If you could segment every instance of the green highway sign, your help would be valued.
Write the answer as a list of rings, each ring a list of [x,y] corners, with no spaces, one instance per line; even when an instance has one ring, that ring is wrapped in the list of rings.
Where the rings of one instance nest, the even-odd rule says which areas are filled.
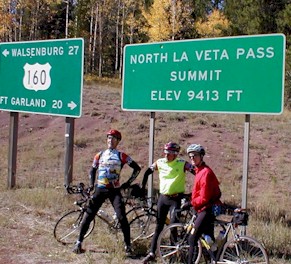
[[[239,113],[250,114],[254,113],[267,114],[280,114],[283,110],[285,62],[285,36],[281,34],[259,35],[189,40],[127,45],[124,52],[122,99],[122,110],[153,111],[171,111],[227,113]]]
[[[18,112],[25,112],[72,117],[80,117],[82,108],[83,71],[84,51],[83,39],[79,38],[73,39],[65,39],[36,41],[0,43],[0,110]]]

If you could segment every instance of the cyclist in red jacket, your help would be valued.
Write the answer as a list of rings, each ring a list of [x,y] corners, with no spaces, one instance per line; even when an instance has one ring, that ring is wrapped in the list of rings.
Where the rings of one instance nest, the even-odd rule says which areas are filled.
[[[209,235],[215,242],[214,233],[214,225],[215,215],[213,211],[213,206],[222,204],[220,200],[221,192],[219,186],[219,182],[216,176],[210,167],[206,165],[203,159],[205,152],[204,147],[198,144],[192,144],[187,148],[187,152],[191,161],[192,165],[195,166],[195,170],[196,174],[192,191],[191,203],[194,208],[197,212],[197,217],[195,223],[195,232],[189,236],[189,246],[190,244],[188,259],[188,264],[192,264],[194,259],[196,259],[196,254],[195,249],[197,249],[196,245],[198,240],[202,234]]]

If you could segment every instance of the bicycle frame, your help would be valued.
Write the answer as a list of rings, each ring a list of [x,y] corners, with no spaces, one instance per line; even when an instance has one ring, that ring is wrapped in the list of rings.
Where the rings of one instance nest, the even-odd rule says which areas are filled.
[[[198,249],[197,254],[193,259],[193,263],[198,264],[203,254],[206,261],[211,261],[212,264],[220,264],[224,263],[235,264],[243,264],[255,263],[268,264],[269,261],[267,253],[263,245],[254,238],[247,236],[239,235],[236,229],[241,224],[234,221],[234,217],[231,221],[225,221],[218,219],[215,220],[215,225],[220,227],[224,231],[224,235],[221,238],[221,242],[218,246],[217,250],[212,251],[210,246],[203,237],[199,238],[197,246]],[[178,223],[171,224],[163,230],[158,239],[158,252],[163,264],[171,261],[182,263],[187,263],[187,254],[189,246],[188,241],[188,236],[194,232],[194,224],[196,216],[194,214],[191,219],[186,224]]]
[[[224,263],[226,262],[219,262],[220,257],[228,237],[233,240],[236,240],[239,236],[236,231],[236,229],[233,223],[221,220],[216,219],[214,223],[214,225],[219,226],[225,231],[224,235],[222,238],[223,243],[219,244],[215,255],[214,252],[211,251],[211,247],[210,246],[205,240],[203,237],[200,237],[200,241],[203,248],[204,247],[207,251],[207,252],[211,258],[213,263],[217,264]],[[238,246],[236,245],[235,245],[236,247]]]
[[[237,263],[254,263],[247,258],[258,258],[263,259],[261,263],[269,263],[268,257],[266,252],[263,246],[259,242],[254,239],[250,237],[238,234],[236,228],[239,226],[234,223],[216,219],[215,224],[221,227],[225,232],[224,236],[222,238],[223,243],[220,244],[216,252],[212,252],[209,245],[207,243],[201,236],[200,240],[201,244],[206,250],[211,259],[211,263],[214,264]],[[232,255],[233,260],[225,260],[224,255],[228,248],[231,243],[232,252],[233,256]],[[246,260],[240,260],[244,258]],[[240,242],[243,241],[243,244]]]

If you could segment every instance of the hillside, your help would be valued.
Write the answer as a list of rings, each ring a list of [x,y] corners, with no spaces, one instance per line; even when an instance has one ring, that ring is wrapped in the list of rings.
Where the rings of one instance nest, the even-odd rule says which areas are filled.
[[[0,112],[0,151],[1,209],[0,224],[3,233],[0,239],[0,259],[5,259],[9,263],[62,263],[61,259],[71,249],[61,248],[52,238],[52,230],[55,220],[65,211],[72,200],[66,201],[63,191],[64,173],[65,117],[28,114],[20,113],[16,180],[17,186],[16,190],[7,190],[7,164],[9,129],[9,112]],[[241,186],[243,162],[244,124],[245,115],[182,113],[156,113],[155,132],[155,159],[162,155],[163,144],[171,140],[177,142],[182,146],[181,156],[187,159],[185,151],[190,143],[199,143],[205,146],[207,152],[205,160],[213,169],[221,182],[224,201],[239,205],[241,201]],[[120,130],[124,136],[118,148],[127,153],[142,166],[142,172],[136,181],[141,182],[143,173],[148,165],[149,128],[150,112],[127,112],[120,110],[121,91],[120,84],[105,82],[85,84],[83,98],[83,113],[81,118],[75,120],[74,161],[73,172],[74,182],[87,181],[88,173],[94,154],[106,146],[106,131],[113,127]],[[290,195],[291,191],[290,173],[291,169],[290,131],[291,113],[286,111],[280,116],[251,116],[248,192],[248,207],[253,210],[255,215],[274,219],[282,221],[290,227],[291,217]],[[71,255],[63,263],[91,263],[90,261],[80,260]],[[189,179],[187,191],[191,191],[192,179]],[[124,180],[128,177],[129,171],[124,168]]]

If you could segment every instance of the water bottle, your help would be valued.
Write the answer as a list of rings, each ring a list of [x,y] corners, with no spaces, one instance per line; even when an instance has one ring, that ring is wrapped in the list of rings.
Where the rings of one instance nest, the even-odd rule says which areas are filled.
[[[194,224],[187,224],[185,227],[187,233],[191,233],[193,235],[195,231],[195,229]]]
[[[203,237],[206,242],[209,246],[211,251],[215,251],[217,250],[217,246],[209,235],[203,235]]]
[[[118,221],[117,216],[117,214],[115,212],[112,217],[114,221]]]
[[[194,224],[192,224],[191,235],[194,235],[195,231],[195,227]]]
[[[97,213],[98,216],[106,222],[110,223],[112,220],[112,218],[104,211],[100,209]]]
[[[116,213],[116,211],[112,216],[110,220],[110,223],[113,228],[120,228],[120,223]]]

